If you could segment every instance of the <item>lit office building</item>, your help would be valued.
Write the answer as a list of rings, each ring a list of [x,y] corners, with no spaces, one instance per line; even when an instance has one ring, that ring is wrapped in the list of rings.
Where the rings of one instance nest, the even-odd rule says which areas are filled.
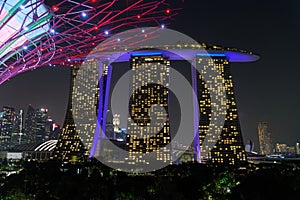
[[[44,140],[49,140],[51,138],[53,130],[53,126],[55,126],[56,125],[54,121],[51,117],[52,116],[47,116],[45,124],[45,133]]]
[[[43,108],[39,108],[41,109],[36,109],[36,137],[35,141],[38,142],[40,142],[45,141],[46,135],[46,122],[48,115],[47,116],[48,110],[49,109]]]
[[[14,119],[14,108],[9,107],[5,106],[6,107],[3,107],[0,120],[0,150],[6,150],[10,148],[11,143],[11,139],[13,131]]]
[[[287,144],[281,143],[277,143],[276,145],[276,149],[275,149],[277,153],[288,154],[297,154],[297,145],[295,149],[295,146],[288,146]]]
[[[13,112],[13,127],[11,137],[11,143],[10,148],[12,148],[17,145],[21,144],[22,135],[23,127],[23,110],[20,110],[19,113],[15,112]]]
[[[120,121],[120,115],[119,114],[115,114],[114,116],[113,114],[113,122],[114,128],[114,132],[118,132],[120,128],[119,129]]]
[[[296,145],[296,154],[299,155],[300,155],[300,143],[297,142]]]
[[[272,142],[271,133],[269,131],[268,127],[268,123],[266,122],[260,122],[258,125],[258,135],[260,147],[260,153],[261,155],[265,155],[272,154],[273,152],[273,146]]]
[[[36,131],[37,129],[36,124],[37,126],[36,119],[36,113],[34,108],[30,105],[29,104],[27,111],[27,113],[25,119],[25,125],[24,136],[22,142],[24,144],[32,143],[36,142]]]

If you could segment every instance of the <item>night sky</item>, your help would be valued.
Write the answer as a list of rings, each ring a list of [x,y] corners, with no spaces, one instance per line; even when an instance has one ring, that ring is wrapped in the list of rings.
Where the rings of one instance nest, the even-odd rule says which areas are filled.
[[[300,91],[298,87],[300,83],[299,55],[300,37],[300,2],[295,0],[263,0],[242,1],[238,0],[224,1],[218,0],[210,1],[190,0],[183,3],[183,10],[168,27],[188,35],[198,41],[229,47],[235,47],[255,52],[262,56],[260,60],[254,63],[232,64],[232,70],[236,96],[244,140],[252,139],[258,148],[257,134],[257,122],[262,121],[269,122],[269,127],[275,142],[286,143],[290,145],[295,145],[296,141],[300,141]],[[43,67],[34,71],[25,73],[13,78],[0,86],[0,106],[6,105],[18,108],[27,108],[29,103],[36,107],[47,107],[51,116],[61,125],[63,122],[67,104],[69,84],[69,77],[70,69],[66,67]]]

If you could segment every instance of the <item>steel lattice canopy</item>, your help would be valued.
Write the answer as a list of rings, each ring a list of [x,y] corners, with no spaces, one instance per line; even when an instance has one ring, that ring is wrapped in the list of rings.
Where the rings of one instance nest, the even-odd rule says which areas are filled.
[[[0,84],[12,77],[23,72],[47,65],[69,65],[68,59],[75,56],[85,57],[95,46],[107,38],[119,32],[134,28],[146,26],[155,26],[168,25],[170,19],[177,15],[179,8],[177,8],[179,3],[173,0],[137,0],[133,1],[103,0],[18,0],[4,1],[6,0],[0,0]]]

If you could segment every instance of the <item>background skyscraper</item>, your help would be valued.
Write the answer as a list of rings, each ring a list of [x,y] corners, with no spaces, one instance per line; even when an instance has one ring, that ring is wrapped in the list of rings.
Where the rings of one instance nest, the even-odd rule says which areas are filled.
[[[25,118],[24,135],[22,143],[32,143],[36,141],[37,124],[36,121],[35,109],[30,105],[29,104]]]
[[[20,109],[19,113],[15,111],[13,113],[13,126],[11,138],[11,148],[12,148],[17,145],[20,144],[20,132],[24,131],[23,130],[23,111],[21,110]]]
[[[276,153],[287,154],[297,154],[297,145],[295,149],[295,146],[290,146],[284,143],[277,143],[275,147],[275,149]]]
[[[27,111],[25,118],[24,133],[21,138],[21,142],[22,144],[27,143],[25,144],[31,143],[40,142],[48,140],[51,134],[52,125],[54,122],[48,114],[48,109],[46,108],[40,108],[36,109],[31,105],[29,105]]]
[[[0,120],[0,150],[6,150],[10,148],[11,146],[11,141],[12,135],[14,128],[14,119],[15,121],[14,115],[15,115],[14,111],[15,109],[11,107],[5,106],[4,106],[2,110],[2,112]]]
[[[41,109],[36,109],[35,115],[36,121],[36,136],[35,141],[38,142],[44,141],[46,136],[46,121],[48,117],[48,109],[44,108],[39,108]]]
[[[296,154],[300,155],[300,143],[297,142],[296,145]]]
[[[258,127],[258,134],[260,149],[260,154],[265,155],[274,153],[273,152],[273,146],[272,142],[271,133],[269,131],[268,123],[266,122],[259,122]]]
[[[115,132],[119,131],[120,127],[119,129],[120,123],[120,115],[118,114],[114,114],[113,117],[114,132]]]

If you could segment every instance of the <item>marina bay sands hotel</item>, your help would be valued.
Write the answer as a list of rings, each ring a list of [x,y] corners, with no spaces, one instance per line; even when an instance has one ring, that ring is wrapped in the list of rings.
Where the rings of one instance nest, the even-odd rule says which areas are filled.
[[[104,71],[100,78],[95,75],[91,75],[87,73],[80,73],[79,66],[73,65],[71,84],[71,92],[64,127],[52,158],[61,160],[66,163],[79,161],[88,156],[92,157],[97,155],[101,151],[106,151],[108,157],[114,162],[135,164],[148,162],[141,156],[156,151],[155,159],[161,162],[168,163],[173,163],[172,156],[180,149],[180,144],[170,145],[174,135],[172,126],[176,126],[175,122],[169,119],[179,114],[170,110],[170,101],[173,101],[169,87],[172,74],[170,71],[176,61],[187,60],[191,63],[187,69],[191,87],[196,95],[191,103],[194,107],[192,115],[193,133],[193,140],[189,147],[183,146],[181,151],[187,151],[182,156],[191,155],[188,161],[203,162],[214,164],[237,165],[246,161],[246,157],[238,114],[236,99],[234,93],[233,81],[230,67],[230,63],[254,62],[258,60],[259,56],[247,51],[240,50],[233,48],[227,48],[205,44],[200,44],[205,51],[192,44],[185,44],[161,49],[157,48],[141,49],[136,51],[123,53],[113,62],[128,65],[132,71],[128,82],[130,98],[128,108],[127,133],[124,141],[118,141],[108,133],[107,118],[110,102],[111,82],[114,75],[114,67],[99,59],[92,58],[84,60],[84,64],[97,71]],[[126,156],[120,157],[110,154],[110,150],[100,143],[104,140],[109,140],[126,152]],[[154,112],[157,122],[149,128],[144,128],[150,125],[150,112]],[[89,91],[92,97],[88,97],[79,90],[83,87]],[[224,116],[222,123],[216,123],[219,116]],[[96,111],[92,117],[84,114]],[[158,105],[164,109],[158,109],[152,105]],[[75,83],[75,79],[80,82],[81,86]],[[98,122],[95,121],[94,115],[97,115]],[[215,88],[217,82],[222,84]],[[165,120],[158,120],[163,116]],[[99,132],[99,126],[103,128]],[[226,109],[221,109],[222,105]],[[220,105],[215,102],[218,101]]]

